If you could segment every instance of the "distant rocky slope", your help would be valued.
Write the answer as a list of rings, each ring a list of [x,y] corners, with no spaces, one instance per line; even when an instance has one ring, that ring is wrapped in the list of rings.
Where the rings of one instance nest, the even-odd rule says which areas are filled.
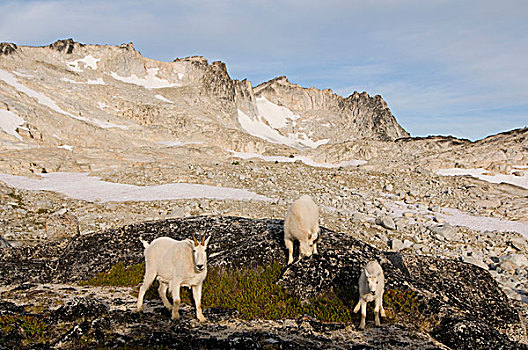
[[[313,87],[309,89],[291,83],[283,76],[261,84],[254,88],[256,98],[264,98],[268,101],[280,106],[284,106],[295,113],[304,116],[302,126],[307,128],[309,134],[317,135],[319,139],[329,138],[331,143],[345,142],[356,139],[368,139],[390,141],[404,137],[409,137],[408,133],[398,124],[383,98],[379,95],[372,97],[365,92],[360,93],[356,91],[345,99],[328,89],[320,90]]]
[[[2,65],[0,77],[0,96],[4,110],[20,117],[22,122],[1,138],[11,145],[17,140],[25,143],[52,146],[67,144],[76,147],[100,147],[103,143],[113,147],[121,146],[125,143],[129,146],[162,141],[196,141],[216,144],[230,149],[257,151],[274,147],[270,143],[300,148],[313,147],[319,144],[366,138],[389,140],[408,135],[396,121],[380,96],[372,98],[365,93],[352,95],[345,99],[334,94],[330,90],[304,89],[279,78],[261,85],[254,91],[250,82],[231,79],[223,62],[209,62],[203,57],[190,57],[167,62],[156,61],[142,56],[131,43],[119,46],[85,45],[66,39],[41,47],[28,47],[4,42],[0,47]],[[322,130],[318,125],[328,125]]]
[[[203,312],[211,321],[200,326],[193,320],[192,311],[187,307],[181,320],[170,322],[158,307],[141,315],[131,313],[134,301],[133,297],[122,293],[116,298],[116,287],[85,288],[81,299],[75,282],[89,278],[117,263],[134,264],[143,261],[140,235],[149,240],[164,235],[182,239],[194,233],[211,235],[209,266],[231,269],[264,267],[274,261],[284,263],[285,257],[282,241],[282,220],[259,220],[217,216],[148,222],[88,235],[78,235],[67,240],[30,247],[5,248],[0,259],[3,310],[0,315],[31,315],[45,320],[49,331],[54,335],[45,345],[66,347],[83,346],[172,346],[179,343],[185,348],[200,346],[204,348],[230,347],[235,348],[341,348],[516,349],[526,349],[526,333],[518,311],[510,302],[487,271],[470,264],[450,260],[415,255],[383,252],[350,236],[323,229],[320,254],[297,262],[285,269],[279,283],[292,293],[307,300],[321,293],[336,293],[347,299],[342,302],[352,307],[357,295],[356,286],[361,266],[372,258],[381,261],[387,278],[387,293],[405,293],[412,299],[406,307],[417,312],[402,325],[398,314],[393,321],[386,321],[376,330],[369,324],[366,332],[355,331],[355,325],[337,323],[327,324],[308,317],[297,320],[243,321],[233,311],[207,308]],[[0,329],[0,345],[9,346],[24,339],[24,335]],[[41,298],[61,294],[59,301],[45,304]],[[54,283],[59,285],[57,291],[52,293]],[[400,303],[408,303],[408,299],[398,299]],[[161,304],[155,300],[148,305]],[[387,304],[388,310],[397,311]]]
[[[219,156],[230,156],[232,151],[259,154],[287,156],[293,155],[306,156],[319,162],[341,162],[357,159],[369,161],[369,167],[381,170],[385,167],[398,168],[422,166],[432,170],[457,166],[507,169],[509,164],[523,165],[528,162],[526,129],[500,134],[475,142],[448,137],[412,138],[398,123],[381,96],[355,92],[347,97],[341,97],[328,89],[304,88],[292,83],[285,77],[278,77],[255,87],[247,80],[240,81],[230,78],[225,63],[208,61],[202,56],[178,58],[171,62],[160,62],[142,56],[131,43],[118,46],[80,44],[68,38],[40,47],[21,46],[11,43],[0,43],[0,149],[5,156],[0,165],[0,171],[15,173],[33,173],[45,167],[46,171],[88,171],[119,167],[139,161],[150,160],[155,153],[160,159],[181,157],[182,147],[195,158],[210,159]]]

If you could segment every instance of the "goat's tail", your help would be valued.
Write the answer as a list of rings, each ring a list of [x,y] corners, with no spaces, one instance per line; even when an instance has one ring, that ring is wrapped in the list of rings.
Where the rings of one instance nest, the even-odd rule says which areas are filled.
[[[140,236],[139,239],[142,243],[145,249],[149,247],[150,244],[146,241]]]

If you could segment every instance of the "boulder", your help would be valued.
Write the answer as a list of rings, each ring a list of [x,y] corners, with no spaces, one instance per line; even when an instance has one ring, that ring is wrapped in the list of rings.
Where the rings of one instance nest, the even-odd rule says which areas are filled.
[[[508,254],[510,255],[501,256],[499,259],[499,265],[501,269],[507,271],[514,272],[519,268],[526,268],[528,265],[528,259],[525,255],[519,254]]]
[[[411,295],[413,308],[419,311],[419,319],[410,318],[405,324],[391,325],[384,322],[378,336],[370,336],[367,347],[378,348],[434,348],[487,349],[491,343],[492,348],[522,349],[525,335],[519,314],[488,271],[467,263],[409,253],[385,252],[343,233],[335,232],[322,228],[318,254],[299,260],[285,268],[278,282],[290,293],[309,303],[315,296],[336,293],[351,308],[357,296],[356,288],[362,266],[371,259],[380,260],[386,276],[386,294],[391,295]],[[0,256],[0,285],[15,286],[24,282],[66,284],[88,279],[120,262],[129,265],[143,262],[143,247],[138,237],[150,241],[159,236],[168,236],[177,239],[187,238],[194,234],[207,234],[212,236],[209,249],[209,265],[227,268],[250,268],[277,262],[285,264],[287,256],[283,246],[283,220],[267,219],[256,220],[244,218],[215,216],[211,217],[195,217],[146,222],[100,232],[65,238],[66,244],[54,241],[39,245],[11,248]],[[280,325],[265,332],[264,327],[270,327],[271,321],[252,321],[253,329],[246,321],[244,328],[231,328],[237,321],[236,313],[205,308],[204,312],[211,324],[197,326],[191,316],[167,327],[167,319],[156,313],[132,314],[130,310],[125,311],[113,310],[106,302],[90,299],[76,299],[53,311],[47,311],[47,319],[51,325],[75,322],[72,327],[52,344],[71,347],[88,334],[94,337],[93,347],[117,347],[121,346],[148,347],[172,344],[192,344],[196,347],[224,347],[235,343],[258,348],[269,347],[265,341],[272,333],[276,346],[287,348],[353,348],[359,344],[365,345],[365,337],[350,339],[350,332],[340,333],[347,324],[324,323],[308,318],[299,319],[297,333]],[[433,347],[430,336],[445,345]],[[229,321],[229,330],[219,323],[223,319]],[[219,338],[218,329],[224,329],[225,334]],[[416,336],[424,341],[416,343]],[[121,333],[112,333],[119,327]],[[407,327],[420,330],[411,332]],[[233,340],[225,344],[226,337]]]
[[[80,234],[80,226],[78,218],[74,215],[70,213],[66,212],[59,212],[54,214],[47,218],[45,224],[45,228],[46,234],[48,239],[53,240],[59,240],[70,237],[75,235]]]
[[[453,241],[454,242],[459,241],[463,238],[461,234],[457,232],[456,228],[447,222],[445,224],[437,226],[429,226],[428,229],[432,232],[439,235],[449,241]]]
[[[387,215],[383,215],[385,216],[378,216],[375,221],[375,223],[387,229],[391,230],[395,230],[396,228],[393,218]]]

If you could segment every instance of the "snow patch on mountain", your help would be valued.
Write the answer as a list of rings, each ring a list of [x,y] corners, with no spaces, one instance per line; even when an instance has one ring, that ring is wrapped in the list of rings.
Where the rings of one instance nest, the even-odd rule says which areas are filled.
[[[85,67],[89,67],[93,70],[97,70],[97,62],[101,60],[90,55],[87,55],[86,57],[72,61],[68,62],[67,63],[70,69],[76,72],[83,72],[83,70],[79,65],[79,63],[83,63]]]
[[[79,120],[87,122],[93,124],[102,128],[113,128],[128,129],[128,127],[123,125],[116,124],[109,122],[96,119],[88,118],[81,116],[77,116],[66,111],[61,108],[50,98],[42,93],[36,91],[18,82],[17,78],[12,74],[7,71],[0,69],[0,80],[1,80],[17,89],[19,91],[24,93],[30,97],[36,98],[39,103],[59,113],[73,118]]]
[[[156,89],[161,88],[176,87],[181,85],[178,83],[172,83],[164,79],[161,79],[156,76],[158,74],[159,68],[151,68],[147,70],[147,75],[145,78],[141,78],[133,74],[127,77],[123,77],[119,75],[115,72],[111,72],[110,75],[115,79],[123,82],[137,85],[145,87],[147,89]]]
[[[351,166],[358,166],[367,163],[367,161],[361,160],[350,160],[337,163],[319,163],[307,157],[303,156],[286,157],[284,156],[266,156],[261,154],[255,153],[250,153],[238,152],[231,150],[227,150],[232,154],[232,158],[233,157],[244,159],[249,159],[256,158],[261,159],[268,162],[281,162],[290,163],[300,161],[307,165],[314,167],[329,168],[335,168]]]
[[[511,174],[497,174],[491,175],[489,171],[485,169],[481,168],[473,169],[468,169],[453,168],[449,169],[442,169],[438,170],[437,174],[445,176],[460,176],[469,175],[476,178],[492,183],[506,183],[511,184],[528,189],[528,175],[526,172],[523,176],[518,176]],[[520,169],[523,167],[516,167]]]
[[[24,119],[20,117],[16,114],[10,111],[4,110],[0,110],[0,128],[6,133],[15,137],[19,140],[23,140],[20,136],[15,130],[24,123]]]
[[[165,102],[173,104],[174,102],[166,98],[162,95],[156,94],[158,95],[153,96],[156,98],[164,102]]]
[[[279,131],[271,127],[267,119],[263,121],[263,118],[260,114],[253,119],[239,109],[238,111],[238,120],[243,129],[248,133],[252,135],[274,143],[282,144],[296,148],[316,148],[320,145],[327,143],[329,139],[314,141],[309,138],[303,133],[290,133],[286,135],[282,135]],[[276,115],[274,115],[269,119],[275,119],[274,122],[280,122],[280,118]]]
[[[98,78],[94,80],[92,80],[88,79],[86,83],[92,85],[105,85],[105,83],[103,79],[102,78]]]
[[[279,129],[284,127],[288,125],[288,121],[290,123],[300,118],[300,116],[296,115],[289,109],[285,107],[277,105],[269,101],[264,97],[257,97],[256,102],[259,115],[268,122],[271,127],[275,129]]]

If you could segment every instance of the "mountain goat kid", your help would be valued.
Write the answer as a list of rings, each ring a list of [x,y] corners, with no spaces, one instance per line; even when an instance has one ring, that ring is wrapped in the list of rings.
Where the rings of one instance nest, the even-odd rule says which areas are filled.
[[[205,240],[205,234],[200,242],[195,238],[179,241],[166,237],[161,237],[153,240],[150,244],[140,239],[145,248],[144,252],[145,258],[145,276],[138,295],[137,304],[137,311],[143,311],[143,300],[145,293],[156,278],[159,282],[158,292],[165,306],[169,311],[173,310],[171,319],[175,319],[179,318],[180,295],[180,287],[184,286],[191,287],[196,309],[196,314],[197,318],[201,323],[206,320],[202,312],[201,304],[202,284],[207,274],[207,257],[206,250],[210,237]],[[166,294],[168,288],[173,300],[173,307],[169,302]]]
[[[284,239],[285,245],[288,250],[288,264],[293,263],[293,251],[294,241],[298,240],[300,244],[299,249],[300,257],[305,256],[310,256],[318,253],[316,243],[319,238],[319,234],[320,230],[318,222],[319,216],[319,211],[317,206],[314,202],[311,197],[307,195],[303,195],[299,199],[295,200],[288,210],[286,218],[284,222]]]
[[[382,304],[385,283],[383,270],[379,263],[373,260],[368,262],[364,267],[361,272],[358,285],[359,287],[359,301],[353,311],[357,313],[361,306],[361,314],[360,329],[365,329],[366,309],[367,302],[375,301],[374,315],[375,317],[375,325],[380,326],[379,313],[383,317],[385,317],[385,311]]]

